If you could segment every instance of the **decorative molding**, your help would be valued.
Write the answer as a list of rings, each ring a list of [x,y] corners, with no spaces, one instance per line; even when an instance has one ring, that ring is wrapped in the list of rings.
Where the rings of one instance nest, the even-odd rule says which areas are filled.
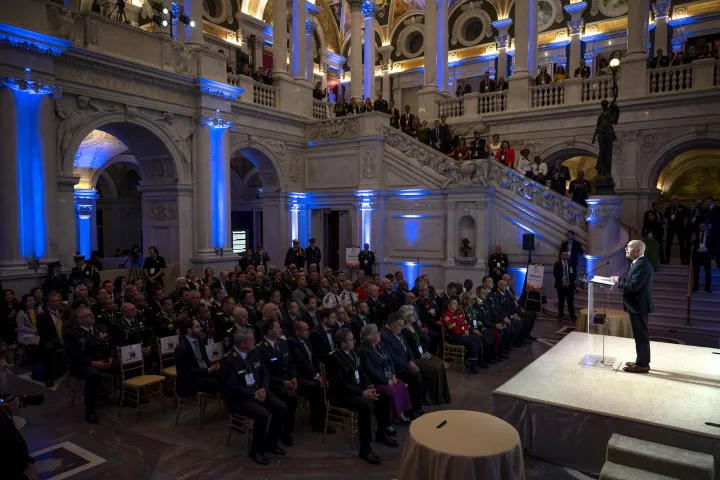
[[[147,220],[159,222],[168,222],[177,220],[177,214],[176,205],[172,203],[146,203],[144,207],[146,214],[145,216]]]
[[[416,201],[398,201],[390,202],[386,204],[386,209],[391,210],[411,211],[420,210],[437,210],[445,208],[445,204],[440,202]]]
[[[394,54],[397,57],[403,56],[406,58],[414,58],[423,54],[425,46],[425,33],[424,16],[416,15],[405,20],[404,23],[406,27],[401,31],[397,38]],[[413,32],[419,32],[423,38],[423,46],[416,52],[412,53],[408,50],[407,45],[409,37]]]
[[[93,204],[82,204],[76,203],[75,208],[76,215],[80,216],[81,218],[83,217],[88,218],[92,215],[94,206]]]
[[[504,48],[506,49],[510,47],[511,38],[509,34],[501,34],[503,35],[499,35],[495,36],[495,38],[497,45],[498,50]]]
[[[50,94],[59,99],[61,96],[62,87],[42,83],[31,79],[29,73],[26,73],[25,78],[17,78],[0,75],[0,85],[4,86],[16,91],[32,94],[46,95]]]
[[[341,138],[358,137],[360,129],[360,118],[333,118],[309,125],[307,129],[307,137],[308,141],[326,140],[332,140]]]
[[[374,148],[362,148],[362,178],[367,180],[376,179],[376,174],[375,157],[376,157]]]
[[[406,156],[416,161],[421,165],[430,168],[438,174],[445,176],[445,161],[447,156],[442,154],[417,140],[402,133],[396,129],[383,124],[382,130],[386,144],[391,147],[402,152]]]
[[[608,17],[619,17],[628,14],[628,2],[633,0],[616,0],[613,5],[608,6],[605,2],[605,0],[593,0],[590,12],[592,16],[596,16],[601,13]]]
[[[568,27],[571,36],[574,35],[581,35],[584,24],[584,22],[582,18],[580,19],[575,21],[571,20],[567,22]]]
[[[550,28],[555,23],[563,22],[563,12],[564,12],[561,0],[538,0],[538,32],[542,32]],[[550,15],[542,21],[540,17],[542,3],[548,5],[551,9]]]
[[[376,12],[374,4],[372,0],[367,0],[362,2],[361,7],[361,11],[364,19],[374,18]]]
[[[656,0],[651,6],[653,11],[654,19],[663,18],[667,18],[669,15],[671,7],[671,0]]]
[[[196,75],[197,65],[196,53],[184,45],[169,41],[164,44],[170,51],[170,62],[173,69],[178,74],[192,77]]]
[[[489,15],[482,8],[482,0],[478,1],[471,1],[465,4],[460,7],[463,12],[455,21],[452,32],[452,36],[450,41],[452,45],[457,45],[458,42],[467,47],[476,45],[483,41],[484,38],[488,38],[493,36],[492,21]],[[483,29],[480,35],[476,39],[472,40],[465,38],[465,31],[466,25],[473,19],[479,19],[483,25]]]
[[[219,116],[208,116],[202,115],[199,120],[199,124],[206,125],[212,128],[217,128],[226,129],[232,127],[236,122],[229,120],[221,118]]]
[[[201,86],[200,90],[203,95],[215,96],[223,99],[233,101],[237,99],[239,95],[232,93],[228,93],[227,91],[207,86]]]

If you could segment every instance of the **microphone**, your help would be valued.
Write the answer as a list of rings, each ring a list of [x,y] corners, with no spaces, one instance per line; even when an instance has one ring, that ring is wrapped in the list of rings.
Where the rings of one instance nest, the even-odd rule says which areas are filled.
[[[601,268],[605,266],[609,265],[610,261],[608,260],[603,264],[599,266],[598,266],[589,272],[587,272],[581,277],[581,281],[584,282],[586,281],[589,275],[595,272]]]

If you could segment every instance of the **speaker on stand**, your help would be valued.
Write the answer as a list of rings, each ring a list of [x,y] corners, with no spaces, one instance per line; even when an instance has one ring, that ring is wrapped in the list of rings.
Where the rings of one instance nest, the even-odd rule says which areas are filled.
[[[529,234],[523,234],[523,250],[528,250],[528,265],[532,264],[531,253],[535,248],[535,235],[531,233]]]

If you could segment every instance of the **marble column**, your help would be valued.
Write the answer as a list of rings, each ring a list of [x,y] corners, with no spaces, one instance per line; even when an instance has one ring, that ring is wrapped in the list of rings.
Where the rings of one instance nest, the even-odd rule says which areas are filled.
[[[424,38],[428,40],[424,44],[424,90],[434,90],[438,87],[437,70],[438,46],[435,40],[437,37],[437,4],[436,0],[427,0],[424,9],[425,16],[424,31]]]
[[[313,70],[314,64],[314,60],[312,52],[313,36],[313,32],[316,28],[316,24],[312,20],[307,20],[306,23],[306,78],[309,83],[314,86],[314,74]]]
[[[229,140],[228,130],[232,123],[217,116],[203,116],[196,129],[195,153],[193,157],[195,233],[195,242],[194,257],[214,256],[219,249],[227,253],[232,251],[230,218],[231,214],[231,199]]]
[[[665,54],[667,53],[668,45],[668,17],[670,12],[671,4],[671,0],[659,0],[652,4],[652,8],[653,12],[655,25],[654,30],[655,41],[654,42],[654,50],[662,49]]]
[[[358,34],[362,31],[363,17],[362,10],[363,0],[350,0],[349,3],[351,11],[351,32],[354,32],[351,36],[351,70],[350,97],[354,97],[358,102],[363,94],[362,63],[362,36]]]
[[[587,201],[588,213],[586,219],[588,223],[588,246],[586,271],[593,270],[598,262],[610,261],[610,265],[606,271],[613,272],[620,272],[627,264],[623,248],[626,240],[621,233],[621,211],[622,197],[618,195],[597,195]]]
[[[287,42],[288,38],[287,33],[287,4],[284,0],[273,3],[273,59],[273,77],[287,77],[287,59],[288,51]]]
[[[203,34],[203,5],[202,7],[203,0],[185,0],[184,5],[185,14],[193,21],[195,22],[195,26],[185,25],[185,36],[187,44],[204,45]]]
[[[254,35],[252,36],[253,42],[252,48],[253,62],[253,72],[255,72],[258,67],[263,67],[263,61],[264,39],[260,36]]]
[[[643,97],[647,94],[645,82],[636,80],[646,78],[647,70],[648,53],[647,42],[649,22],[649,0],[635,0],[628,3],[627,55],[621,61],[621,70],[619,92],[622,99]]]
[[[306,68],[306,13],[305,0],[293,0],[292,13],[292,58],[291,62],[292,70],[292,77],[298,81],[307,81]]]
[[[269,192],[263,194],[263,247],[267,251],[272,263],[276,265],[282,265],[287,250],[291,245],[290,231],[288,228],[288,221],[290,216],[288,210],[288,194],[284,192]]]
[[[362,12],[365,27],[364,34],[364,97],[373,100],[376,96],[375,91],[375,64],[376,50],[374,26],[375,14],[375,7],[373,1],[364,1],[362,5]]]
[[[515,67],[514,73],[509,81],[508,104],[508,110],[527,110],[530,106],[530,91],[528,87],[532,84],[536,68],[537,38],[537,2],[533,0],[517,0],[515,4],[515,15],[517,19],[522,19],[515,25],[515,51],[514,55]]]
[[[509,28],[512,24],[512,19],[508,18],[507,19],[499,20],[492,22],[492,25],[498,30],[498,34],[495,38],[497,45],[497,49],[498,55],[497,59],[496,80],[500,77],[507,79],[508,75],[507,50],[510,46],[510,37],[508,32]]]
[[[383,58],[382,63],[382,87],[381,91],[385,100],[390,101],[390,71],[392,63],[391,56],[394,49],[393,45],[387,45],[379,48],[379,51]]]
[[[437,0],[437,76],[438,90],[444,92],[448,92],[448,82],[449,78],[448,71],[448,36],[449,38],[448,30],[449,26],[448,13],[448,0]]]
[[[581,40],[583,28],[583,22],[582,15],[587,7],[587,3],[583,1],[578,3],[570,4],[564,7],[565,11],[571,15],[571,19],[568,23],[568,27],[570,32],[570,51],[569,68],[566,69],[569,77],[573,76],[575,69],[579,68],[581,55]]]
[[[79,189],[74,191],[76,238],[77,245],[76,250],[80,255],[84,255],[86,259],[90,259],[90,253],[97,248],[97,215],[96,202],[100,197],[95,189]]]

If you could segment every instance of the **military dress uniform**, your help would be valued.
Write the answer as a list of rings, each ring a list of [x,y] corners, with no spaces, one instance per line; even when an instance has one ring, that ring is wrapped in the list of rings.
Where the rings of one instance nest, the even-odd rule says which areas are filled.
[[[495,253],[489,256],[489,265],[490,273],[496,287],[498,282],[502,279],[502,276],[506,273],[509,263],[507,255],[503,253]],[[499,274],[495,271],[499,269]]]
[[[136,317],[132,322],[127,319],[122,317],[112,325],[109,330],[113,343],[119,347],[137,344],[141,344],[143,349],[147,347],[151,347],[151,352],[143,356],[146,371],[151,370],[153,356],[153,352],[157,350],[156,338],[153,331],[150,329],[145,321]]]
[[[178,334],[179,324],[175,313],[167,313],[161,310],[159,314],[155,316],[155,319],[153,327],[157,336],[161,338]]]
[[[483,301],[478,297],[476,297],[473,307],[477,314],[478,319],[486,329],[489,329],[495,335],[496,339],[494,346],[497,356],[503,358],[508,348],[509,334],[505,328],[498,329],[495,325],[499,323],[503,325],[503,317],[491,310],[491,309],[487,300]]]
[[[95,323],[102,326],[107,330],[117,321],[123,317],[119,311],[109,312],[102,310],[95,316]]]
[[[250,454],[262,454],[266,449],[275,447],[288,412],[287,406],[270,391],[270,377],[264,365],[262,354],[253,350],[244,355],[234,348],[221,359],[219,370],[224,396],[225,403],[228,413],[241,415],[254,420],[253,436],[251,445]],[[256,392],[261,389],[265,390],[266,396],[262,402],[256,399]]]
[[[298,246],[289,248],[286,254],[285,260],[284,264],[286,268],[293,264],[299,269],[304,268],[305,262],[306,257],[304,249]]]
[[[308,268],[312,263],[316,264],[319,269],[322,256],[321,255],[321,250],[316,246],[311,245],[305,250]]]
[[[287,344],[285,340],[279,339],[274,342],[275,346],[271,345],[270,340],[264,339],[256,345],[256,350],[261,353],[267,370],[270,377],[270,390],[281,400],[287,405],[287,414],[282,431],[282,436],[285,440],[292,434],[294,429],[295,415],[299,400],[298,392],[284,385],[283,382],[287,380],[297,379],[297,374],[295,368],[290,359],[290,352]]]
[[[387,318],[390,313],[387,306],[381,297],[369,297],[366,301],[369,309],[369,316],[372,323],[376,324],[379,328],[387,323]]]
[[[116,350],[111,338],[99,325],[94,325],[88,330],[78,326],[67,331],[64,337],[63,345],[68,359],[71,374],[85,381],[84,395],[86,412],[93,412],[100,387],[102,373],[112,373],[117,369],[100,370],[92,365],[92,361],[105,361],[116,357]]]
[[[233,348],[233,336],[241,329],[237,324],[233,323],[231,327],[227,329],[224,333],[223,344],[223,353],[229,353]],[[247,326],[241,328],[247,328],[252,330],[254,334],[255,338],[263,338],[262,329],[258,325],[254,325],[248,324]]]
[[[360,264],[360,268],[364,271],[366,275],[372,275],[372,271],[375,260],[375,256],[373,252],[369,250],[362,250],[358,255],[358,260]]]
[[[86,263],[82,270],[75,266],[72,271],[68,280],[69,286],[74,289],[78,285],[82,283],[84,279],[89,278],[93,280],[93,289],[99,288],[100,284],[100,278],[99,273],[96,267],[92,265]]]
[[[459,345],[468,349],[466,359],[473,370],[477,367],[479,357],[482,351],[483,340],[480,336],[467,334],[470,330],[470,326],[466,320],[464,313],[459,307],[454,313],[448,308],[443,315],[441,321],[445,325],[446,329],[447,342],[454,345]]]
[[[490,309],[504,324],[504,330],[506,330],[508,338],[508,346],[513,347],[522,340],[521,333],[523,329],[523,323],[519,320],[511,319],[509,324],[504,322],[505,314],[499,299],[493,294],[489,294],[486,299],[486,301]]]
[[[470,337],[477,336],[472,333],[473,330],[478,330],[483,341],[483,349],[482,347],[479,362],[487,362],[495,360],[495,344],[496,338],[494,333],[483,325],[478,313],[471,307],[464,305],[460,308],[462,308],[469,326]]]

